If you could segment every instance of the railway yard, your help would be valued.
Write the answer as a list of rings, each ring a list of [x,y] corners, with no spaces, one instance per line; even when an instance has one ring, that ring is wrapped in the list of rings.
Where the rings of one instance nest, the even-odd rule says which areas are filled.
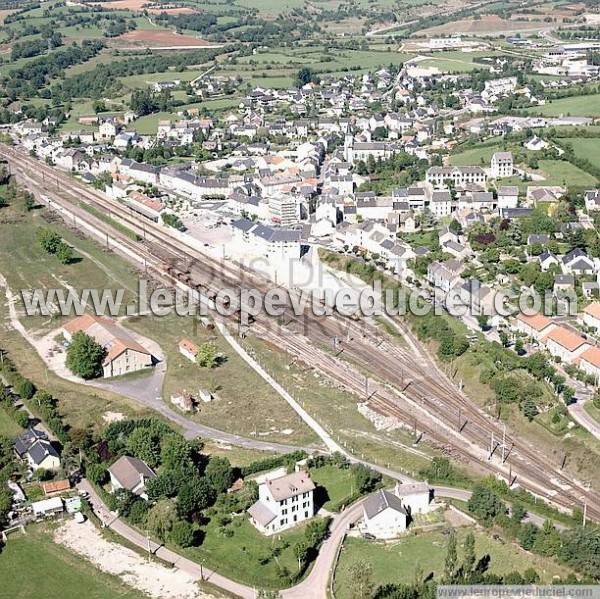
[[[378,413],[396,418],[415,433],[416,444],[422,439],[473,470],[503,478],[510,486],[518,485],[564,511],[586,505],[588,518],[600,521],[600,495],[562,471],[561,464],[552,462],[528,442],[518,439],[500,423],[469,399],[451,379],[441,370],[399,318],[390,321],[408,342],[406,346],[398,346],[374,323],[356,320],[337,314],[320,318],[307,309],[300,317],[288,306],[283,316],[277,319],[259,314],[242,333],[257,336],[285,351],[293,360],[334,380]],[[73,224],[87,235],[92,235],[132,262],[138,269],[162,284],[175,288],[191,288],[199,292],[210,305],[222,288],[239,290],[256,289],[264,293],[273,288],[273,283],[258,275],[189,245],[163,228],[150,222],[142,224],[118,201],[108,199],[21,152],[2,144],[0,155],[9,162],[13,174],[44,204],[73,219]],[[110,216],[139,237],[139,241],[98,218],[80,206],[82,201]],[[241,327],[236,314],[224,320],[232,329]]]

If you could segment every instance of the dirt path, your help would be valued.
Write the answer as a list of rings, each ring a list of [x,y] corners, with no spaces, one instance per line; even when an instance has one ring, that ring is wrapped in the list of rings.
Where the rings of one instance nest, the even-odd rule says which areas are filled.
[[[54,538],[56,542],[89,561],[101,570],[117,576],[129,585],[146,593],[151,597],[158,599],[212,599],[212,596],[200,591],[193,576],[177,569],[169,569],[155,562],[149,562],[137,553],[117,543],[107,541],[89,521],[79,525],[72,518],[64,521],[56,531]]]

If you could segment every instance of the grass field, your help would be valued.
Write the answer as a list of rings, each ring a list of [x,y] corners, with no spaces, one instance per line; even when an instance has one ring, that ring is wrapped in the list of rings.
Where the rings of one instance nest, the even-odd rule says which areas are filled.
[[[354,489],[354,478],[350,469],[341,469],[331,465],[326,465],[319,468],[311,468],[310,474],[317,487],[322,487],[324,491],[322,498],[326,502],[321,506],[328,511],[332,510],[332,505],[336,504],[353,493]]]
[[[565,161],[545,160],[539,160],[539,169],[545,177],[544,185],[590,186],[595,186],[598,182],[593,176],[583,171],[570,163]]]
[[[41,588],[47,598],[78,599],[85,597],[91,599],[147,599],[146,595],[126,585],[117,577],[104,573],[85,560],[74,555],[59,545],[53,543],[51,529],[39,526],[28,526],[26,536],[16,532],[10,536],[6,546],[0,555],[0,577],[2,581],[0,589],[0,596],[9,599],[32,599],[39,596]]]
[[[130,320],[128,325],[135,330],[158,341],[167,357],[168,368],[163,390],[164,401],[170,401],[171,395],[185,390],[196,395],[199,388],[207,389],[216,388],[216,401],[202,405],[199,413],[192,418],[205,425],[243,435],[257,436],[262,439],[302,445],[318,444],[318,438],[276,392],[238,356],[221,335],[214,331],[208,332],[200,326],[195,327],[192,318],[179,317],[173,314],[165,317],[150,317]],[[213,337],[218,349],[227,357],[223,364],[211,370],[197,366],[179,353],[177,344],[183,338],[193,339],[199,345]]]
[[[498,145],[491,146],[486,146],[476,147],[450,156],[450,164],[453,166],[489,166],[492,155],[502,148]]]
[[[201,547],[183,550],[180,552],[198,561],[204,560],[206,565],[233,579],[261,589],[268,588],[282,588],[290,584],[279,576],[280,569],[285,568],[290,572],[296,572],[298,567],[293,551],[293,546],[304,538],[304,523],[272,537],[265,537],[250,523],[247,514],[234,517],[233,521],[224,527],[218,522],[219,517],[212,517],[209,523],[202,527],[207,534]],[[233,536],[222,535],[222,528],[233,531]]]
[[[526,110],[531,114],[537,114],[548,117],[568,116],[579,117],[600,117],[600,95],[586,95],[584,96],[576,96],[552,101],[544,106],[533,107]]]
[[[393,542],[366,541],[361,539],[350,538],[345,541],[336,573],[336,596],[342,599],[350,599],[351,593],[346,582],[348,568],[361,558],[373,565],[373,580],[382,585],[387,583],[410,584],[414,579],[418,567],[426,578],[432,572],[438,580],[443,572],[448,537],[437,531],[407,536]],[[560,566],[552,560],[531,554],[508,542],[504,543],[493,539],[490,534],[476,532],[476,554],[478,559],[487,554],[491,555],[490,573],[504,574],[515,570],[521,572],[530,567],[534,568],[544,583],[551,583],[554,575],[564,576],[568,573],[567,569]],[[462,546],[468,530],[459,528],[457,541],[459,562],[462,558]]]
[[[595,166],[600,168],[600,138],[568,138],[558,140],[558,144],[561,145],[565,142],[569,143],[572,145],[575,155],[579,158],[583,158],[588,160]]]
[[[23,429],[17,424],[4,408],[0,408],[0,437],[3,436],[13,439],[23,433]]]

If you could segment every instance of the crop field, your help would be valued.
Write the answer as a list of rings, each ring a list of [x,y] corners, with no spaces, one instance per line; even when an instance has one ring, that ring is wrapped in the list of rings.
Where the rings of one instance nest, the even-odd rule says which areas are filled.
[[[137,30],[128,32],[119,36],[112,41],[112,45],[127,47],[145,47],[158,48],[163,47],[194,48],[209,47],[213,45],[205,40],[191,35],[179,34],[169,30],[161,29],[155,29],[151,30]]]

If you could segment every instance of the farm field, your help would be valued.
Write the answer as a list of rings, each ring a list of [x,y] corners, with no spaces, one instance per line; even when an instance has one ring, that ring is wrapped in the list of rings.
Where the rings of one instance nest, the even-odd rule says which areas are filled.
[[[408,584],[413,581],[418,568],[426,578],[432,572],[438,580],[443,573],[448,537],[439,530],[434,532],[410,534],[395,541],[367,541],[356,538],[349,538],[345,541],[336,572],[336,596],[342,599],[350,599],[351,593],[346,582],[348,569],[353,564],[362,559],[370,563],[373,569],[373,580],[382,585],[388,583]],[[533,567],[540,576],[543,583],[550,584],[554,575],[565,576],[569,570],[557,564],[553,560],[534,555],[523,550],[515,544],[493,539],[489,533],[476,532],[476,550],[477,560],[489,553],[491,558],[489,573],[504,574],[514,571],[522,572],[529,567]],[[457,529],[457,544],[459,563],[462,558],[462,548],[468,529]]]
[[[178,34],[170,30],[162,29],[154,29],[150,30],[137,30],[128,32],[121,35],[111,41],[111,45],[118,47],[148,47],[152,48],[169,47],[190,48],[211,47],[213,44],[196,36],[183,34]]]
[[[30,599],[39,595],[40,589],[44,590],[44,596],[65,599],[79,599],[84,596],[93,599],[147,599],[147,595],[137,591],[122,582],[119,578],[100,571],[87,561],[71,553],[66,549],[52,541],[52,528],[37,525],[27,527],[27,534],[13,533],[10,537],[0,556],[0,569],[2,581],[1,596],[12,599]]]
[[[486,35],[494,35],[505,34],[509,35],[517,31],[536,31],[547,28],[547,24],[542,21],[525,21],[509,20],[503,19],[496,15],[483,14],[480,19],[469,18],[451,22],[421,30],[415,35],[429,37],[433,37],[441,35],[462,34],[473,36]]]

